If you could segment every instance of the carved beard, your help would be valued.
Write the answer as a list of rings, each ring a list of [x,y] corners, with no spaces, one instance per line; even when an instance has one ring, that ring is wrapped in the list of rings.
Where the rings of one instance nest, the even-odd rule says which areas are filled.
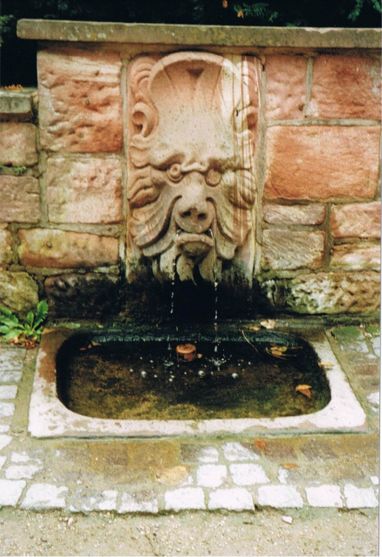
[[[178,52],[164,57],[139,58],[131,66],[129,77],[131,115],[129,121],[129,238],[135,252],[152,260],[154,274],[160,278],[173,278],[176,272],[181,280],[193,280],[196,267],[205,280],[214,281],[220,278],[223,261],[236,260],[239,252],[245,252],[244,264],[247,276],[251,276],[253,260],[253,238],[249,241],[249,233],[253,226],[252,208],[255,200],[254,163],[254,131],[256,124],[257,92],[255,64],[252,60],[236,56],[234,61],[209,53]]]
[[[152,260],[154,274],[160,279],[174,278],[176,272],[181,280],[194,280],[194,272],[197,266],[200,274],[207,281],[219,280],[221,275],[222,262],[232,260],[238,248],[242,247],[246,241],[252,227],[253,177],[251,170],[233,170],[229,168],[220,172],[210,168],[203,173],[195,171],[183,174],[180,179],[172,180],[168,178],[172,165],[166,170],[160,170],[147,166],[139,171],[136,181],[136,186],[129,196],[129,202],[132,209],[130,224],[130,232],[135,244],[145,256]],[[193,179],[203,188],[203,194],[207,208],[207,219],[199,225],[194,223],[188,226],[179,217],[179,207],[182,203],[185,189],[193,187]]]

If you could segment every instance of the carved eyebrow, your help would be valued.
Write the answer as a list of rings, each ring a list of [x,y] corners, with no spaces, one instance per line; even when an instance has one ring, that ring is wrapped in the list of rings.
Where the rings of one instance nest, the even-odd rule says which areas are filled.
[[[160,153],[155,156],[152,161],[152,164],[156,167],[160,169],[165,169],[172,165],[172,164],[177,163],[181,164],[184,161],[185,157],[184,153],[180,152],[175,152],[170,155],[161,157]]]

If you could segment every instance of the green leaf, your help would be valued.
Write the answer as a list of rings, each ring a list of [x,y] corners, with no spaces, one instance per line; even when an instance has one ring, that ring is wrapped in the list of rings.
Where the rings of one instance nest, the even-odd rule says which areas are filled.
[[[29,311],[26,317],[25,323],[31,326],[32,326],[34,321],[34,317],[35,317],[33,312],[31,311]]]
[[[4,306],[0,306],[0,312],[7,316],[12,316],[13,314],[13,312],[9,309]]]
[[[19,335],[20,331],[13,330],[8,333],[3,337],[5,341],[11,340],[15,338]]]

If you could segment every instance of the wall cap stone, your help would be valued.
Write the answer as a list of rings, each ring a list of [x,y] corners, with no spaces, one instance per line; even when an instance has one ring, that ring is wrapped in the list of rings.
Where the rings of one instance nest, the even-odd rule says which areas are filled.
[[[347,48],[380,49],[382,29],[374,28],[314,28],[310,27],[302,28],[278,27],[228,26],[122,23],[29,19],[23,19],[18,22],[17,29],[18,37],[24,39],[55,41],[86,42],[108,42],[138,44],[183,45],[190,46],[269,47],[310,48]]]

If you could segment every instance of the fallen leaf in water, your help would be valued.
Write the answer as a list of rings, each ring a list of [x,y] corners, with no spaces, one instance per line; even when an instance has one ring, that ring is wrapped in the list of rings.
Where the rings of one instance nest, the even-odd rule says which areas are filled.
[[[266,352],[274,357],[278,358],[282,358],[285,357],[286,351],[287,353],[288,347],[286,346],[281,346],[273,345],[266,349]]]
[[[284,469],[290,470],[298,468],[298,464],[294,463],[285,463],[281,465]]]
[[[270,329],[274,329],[275,325],[276,325],[276,321],[274,320],[269,319],[267,320],[262,320],[260,323],[260,324],[263,328]]]
[[[296,392],[300,393],[306,397],[310,399],[312,398],[312,387],[309,385],[305,384],[301,384],[296,386]]]
[[[244,12],[242,10],[238,10],[237,13],[237,17],[240,18],[244,18]]]
[[[222,6],[224,9],[228,8],[228,0],[222,0]]]
[[[263,451],[265,450],[267,446],[267,442],[265,440],[261,439],[256,439],[254,443],[255,446],[257,450]]]

